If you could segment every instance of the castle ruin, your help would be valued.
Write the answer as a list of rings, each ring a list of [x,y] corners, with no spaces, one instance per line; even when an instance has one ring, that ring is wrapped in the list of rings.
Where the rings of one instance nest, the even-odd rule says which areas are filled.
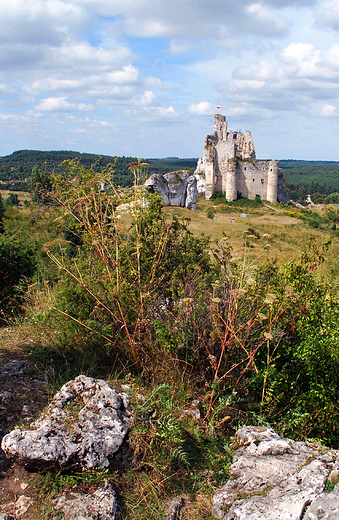
[[[244,198],[253,199],[258,195],[263,199],[273,203],[277,201],[287,203],[289,199],[286,193],[286,186],[283,171],[279,168],[277,160],[265,160],[257,161],[251,132],[228,131],[226,117],[220,114],[214,114],[214,131],[212,135],[206,135],[203,158],[199,160],[195,173],[198,183],[198,193],[204,193],[206,199],[210,199],[212,195],[219,191],[225,193],[227,201],[234,201],[240,196]]]

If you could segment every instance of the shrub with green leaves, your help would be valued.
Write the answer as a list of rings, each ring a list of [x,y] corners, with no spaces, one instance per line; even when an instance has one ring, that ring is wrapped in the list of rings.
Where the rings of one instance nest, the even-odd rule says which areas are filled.
[[[3,220],[5,213],[5,207],[1,193],[0,194],[0,233],[3,233],[5,228],[4,225]]]
[[[139,184],[140,163],[131,165],[136,177],[134,187],[123,190],[111,184],[112,172],[110,167],[98,173],[94,169],[86,170],[76,162],[66,162],[63,174],[52,176],[54,191],[51,195],[61,208],[63,229],[68,231],[74,245],[77,239],[77,252],[70,255],[49,252],[49,256],[62,271],[62,279],[57,289],[57,304],[55,310],[59,313],[58,326],[61,333],[60,339],[65,340],[65,334],[75,337],[82,328],[80,342],[83,348],[96,345],[98,355],[102,349],[105,356],[108,350],[119,351],[123,357],[139,367],[141,354],[148,348],[144,343],[145,327],[154,311],[154,302],[177,297],[177,281],[197,268],[209,272],[209,257],[206,248],[207,239],[195,239],[188,229],[188,222],[175,219],[171,222],[167,222],[162,212],[162,200],[157,194],[151,195]],[[128,228],[122,223],[121,214],[117,209],[122,204],[128,204],[131,223]],[[100,182],[104,182],[111,188],[104,192],[100,191]],[[143,199],[148,201],[146,208],[140,203]]]
[[[30,279],[34,275],[36,268],[36,261],[34,247],[30,245],[18,235],[4,233],[0,235],[0,321],[11,315],[16,315],[20,308],[24,294]]]

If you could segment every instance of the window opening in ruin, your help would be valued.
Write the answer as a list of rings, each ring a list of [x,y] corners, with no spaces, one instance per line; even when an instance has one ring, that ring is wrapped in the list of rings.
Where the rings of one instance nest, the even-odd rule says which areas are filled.
[[[261,183],[264,184],[264,179],[261,179]]]
[[[255,182],[255,179],[253,179],[253,182]]]

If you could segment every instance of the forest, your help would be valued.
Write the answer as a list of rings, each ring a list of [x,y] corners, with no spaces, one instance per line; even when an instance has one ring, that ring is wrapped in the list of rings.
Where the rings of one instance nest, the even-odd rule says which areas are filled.
[[[96,163],[96,169],[100,170],[110,164],[114,164],[113,181],[123,187],[133,184],[133,176],[128,167],[129,163],[138,160],[134,157],[124,157],[106,156],[70,151],[45,151],[21,150],[0,158],[0,182],[3,189],[9,189],[13,191],[30,191],[32,184],[32,172],[41,171],[45,178],[53,172],[60,172],[62,161],[69,159],[79,159],[85,168],[89,168],[92,164]],[[314,203],[339,203],[339,162],[321,161],[279,160],[279,166],[283,168],[289,197],[293,200],[302,203],[306,201],[308,194]],[[159,159],[154,158],[144,159],[149,165],[147,173],[165,173],[181,169],[196,169],[197,158],[181,159],[169,156],[169,158]]]
[[[129,157],[103,156],[92,154],[69,151],[47,151],[21,150],[0,158],[0,183],[2,183],[2,189],[9,189],[13,191],[30,191],[32,184],[32,171],[34,176],[38,170],[47,179],[52,172],[58,172],[62,171],[61,165],[64,160],[75,159],[79,159],[83,167],[88,168],[93,164],[98,171],[110,164],[114,164],[113,181],[123,187],[133,184],[133,175],[127,165],[133,161],[137,161],[137,157]],[[197,159],[189,159],[169,158],[167,159],[148,159],[145,161],[149,163],[148,173],[166,173],[170,171],[186,168],[196,168]]]

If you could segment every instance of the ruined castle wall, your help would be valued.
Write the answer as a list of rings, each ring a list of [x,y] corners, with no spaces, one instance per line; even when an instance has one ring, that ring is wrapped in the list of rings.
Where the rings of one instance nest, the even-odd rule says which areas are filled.
[[[238,186],[237,190],[244,198],[255,199],[256,195],[258,195],[264,200],[266,200],[268,177],[268,169],[265,163],[246,161],[238,161],[237,174],[238,177],[237,182]]]
[[[203,188],[205,182],[205,198],[209,199],[217,190],[226,193],[227,200],[236,200],[238,192],[245,198],[254,199],[256,195],[273,203],[277,201],[288,202],[283,175],[279,170],[278,161],[256,161],[256,157],[251,132],[247,131],[243,133],[239,131],[233,132],[227,132],[227,124],[225,116],[217,113],[214,117],[214,133],[206,136],[203,159],[198,161],[196,176]]]
[[[214,117],[214,132],[217,136],[219,141],[222,140],[226,140],[227,134],[227,124],[225,116],[224,116],[220,114],[215,114]]]
[[[278,161],[269,161],[268,164],[268,177],[267,196],[267,200],[270,202],[275,202],[277,201],[278,189]]]
[[[202,169],[204,173],[205,177],[205,197],[207,200],[211,198],[215,191],[216,178],[215,173],[215,157],[216,153],[215,150],[215,146],[209,143],[209,136],[207,136],[205,144],[204,152]]]
[[[225,176],[225,193],[227,201],[233,201],[237,199],[238,185],[238,178],[237,165],[238,161],[234,159],[230,159],[228,162],[228,167],[227,176]]]
[[[236,148],[235,155],[238,158],[242,160],[255,160],[256,158],[254,146],[250,130],[243,133],[239,132],[234,133],[235,139],[235,144]]]
[[[216,179],[215,190],[218,191],[225,192],[227,188],[228,163],[230,159],[235,157],[235,144],[233,140],[224,140],[218,142],[215,148],[215,160],[214,162]]]
[[[254,199],[258,194],[262,200],[267,200],[273,203],[277,201],[278,171],[277,161],[259,161],[255,162],[247,161],[238,161],[237,174],[237,190],[244,198]]]

